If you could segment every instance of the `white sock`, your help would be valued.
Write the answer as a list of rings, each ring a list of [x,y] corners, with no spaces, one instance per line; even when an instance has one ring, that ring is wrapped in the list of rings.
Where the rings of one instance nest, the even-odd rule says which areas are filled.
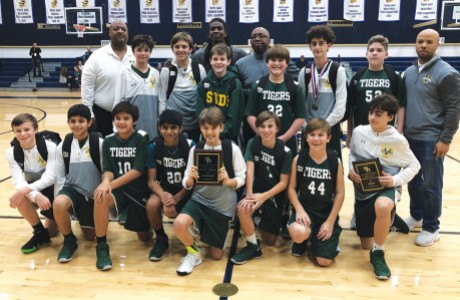
[[[246,240],[251,243],[256,245],[258,244],[257,241],[256,235],[255,233],[249,236],[246,236]]]
[[[374,240],[372,251],[379,250],[385,251],[384,250],[384,245],[380,245],[376,244],[376,243]]]

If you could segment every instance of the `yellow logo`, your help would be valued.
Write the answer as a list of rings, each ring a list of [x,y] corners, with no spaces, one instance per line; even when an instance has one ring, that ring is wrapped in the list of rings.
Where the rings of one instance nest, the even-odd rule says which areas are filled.
[[[212,3],[214,5],[218,5],[219,4],[219,0],[213,0]]]
[[[280,0],[279,4],[280,2],[280,5],[285,5],[286,4],[286,0]]]
[[[89,146],[86,146],[84,149],[85,156],[89,158],[90,156]]]
[[[197,83],[193,75],[191,73],[189,76],[189,80],[191,84],[196,85]]]
[[[113,3],[114,7],[118,7],[120,5],[120,1],[118,0],[117,0],[113,1]]]
[[[185,4],[185,0],[180,0],[178,1],[179,5],[180,6],[186,5]]]
[[[87,7],[89,5],[88,1],[89,2],[88,0],[84,0],[81,2],[83,7]]]
[[[388,146],[382,145],[381,148],[381,157],[384,158],[389,158],[393,153],[394,155],[394,148],[390,146]]]
[[[358,0],[351,0],[350,3],[354,3],[358,2]]]
[[[323,78],[322,77],[321,82],[325,88],[330,88],[331,86],[331,85],[328,78]]]
[[[51,7],[54,8],[58,5],[58,1],[57,0],[53,0],[52,2],[51,0]]]
[[[252,0],[245,0],[245,5],[252,5]]]
[[[317,5],[321,5],[322,4],[322,0],[315,0],[315,4]]]
[[[46,166],[46,162],[38,153],[36,156],[36,159],[40,167],[45,168]]]
[[[424,76],[423,81],[425,84],[431,83],[432,79],[432,76],[428,74]]]
[[[394,1],[395,0],[386,0],[387,3],[390,3]]]
[[[152,0],[146,0],[146,6],[151,6],[152,4]]]
[[[155,77],[151,77],[150,82],[150,86],[151,88],[155,88],[157,84],[156,82],[156,78]]]
[[[17,3],[20,5],[18,6],[22,8],[26,6],[25,0],[21,0]]]

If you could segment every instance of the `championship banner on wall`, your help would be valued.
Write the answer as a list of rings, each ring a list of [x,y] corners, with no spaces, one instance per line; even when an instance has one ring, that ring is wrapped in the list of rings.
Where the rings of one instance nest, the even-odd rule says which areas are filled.
[[[34,23],[31,2],[33,0],[14,0],[15,19],[15,23],[20,24],[27,24]]]
[[[46,23],[49,24],[65,24],[64,8],[63,1],[65,0],[45,0],[46,19]]]
[[[308,22],[316,23],[323,22],[327,22],[328,20],[328,0],[309,0],[308,11]]]
[[[226,21],[226,0],[206,0],[205,7],[205,22],[208,23],[214,18],[220,18]]]
[[[365,20],[364,11],[365,13],[365,0],[344,0],[344,14],[343,18],[346,20],[349,20],[354,22],[363,21]]]
[[[126,23],[127,23],[127,19],[126,2],[125,0],[118,0],[116,1],[108,1],[108,23],[112,23],[116,20],[120,20]]]
[[[259,0],[240,0],[239,3],[240,3],[239,10],[239,22],[242,23],[255,23],[259,22]]]
[[[76,7],[82,8],[91,7],[95,7],[95,0],[76,0]]]
[[[140,23],[149,24],[161,23],[160,22],[159,1],[160,0],[139,0],[140,2]]]
[[[172,22],[175,23],[188,23],[192,22],[192,0],[171,0],[173,1]]]
[[[402,0],[380,0],[379,9],[378,20],[381,21],[399,21],[400,19],[400,1]]]
[[[416,7],[415,16],[415,20],[436,20],[437,16],[438,0],[417,0]]]
[[[273,21],[274,22],[293,22],[293,4],[294,0],[274,0]]]

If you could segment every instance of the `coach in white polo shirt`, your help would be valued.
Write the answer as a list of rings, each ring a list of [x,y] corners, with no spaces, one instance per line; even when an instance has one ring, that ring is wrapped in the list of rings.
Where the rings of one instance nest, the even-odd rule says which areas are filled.
[[[111,111],[113,106],[115,95],[115,87],[118,73],[124,66],[134,63],[134,57],[131,48],[127,46],[128,36],[128,29],[126,24],[122,21],[114,21],[109,28],[110,44],[99,49],[92,54],[85,64],[83,69],[81,89],[81,95],[83,104],[89,107],[91,111],[93,120],[97,131],[101,132],[104,137],[113,132]]]

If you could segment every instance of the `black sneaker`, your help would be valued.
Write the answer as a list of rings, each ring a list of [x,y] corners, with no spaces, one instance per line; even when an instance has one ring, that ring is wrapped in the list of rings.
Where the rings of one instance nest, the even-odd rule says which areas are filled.
[[[293,256],[298,257],[304,256],[307,250],[307,241],[309,240],[307,240],[301,243],[297,243],[293,242],[291,250]]]
[[[395,214],[393,222],[390,228],[390,231],[401,232],[401,233],[408,234],[410,231],[410,229],[407,223],[397,214]]]
[[[247,242],[247,246],[243,248],[240,252],[236,254],[231,257],[231,261],[235,264],[240,265],[244,264],[248,261],[252,259],[256,259],[261,257],[262,256],[262,252],[261,250],[259,241],[257,241],[257,244],[252,244],[254,243]]]
[[[34,233],[31,239],[21,247],[21,249],[22,253],[27,254],[28,254],[32,253],[36,251],[40,248],[51,243],[50,237],[48,232],[46,229],[38,233]]]
[[[386,263],[383,250],[374,250],[373,252],[371,248],[370,253],[370,261],[374,269],[374,273],[377,279],[386,280],[390,278],[391,277],[391,273]]]

